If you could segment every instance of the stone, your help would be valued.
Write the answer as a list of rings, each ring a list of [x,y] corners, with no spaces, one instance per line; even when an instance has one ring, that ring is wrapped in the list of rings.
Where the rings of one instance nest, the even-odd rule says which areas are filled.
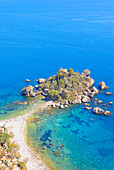
[[[83,103],[90,102],[90,98],[87,96],[83,95],[82,97],[82,101]]]
[[[88,78],[87,88],[88,87],[89,89],[92,85],[93,87],[94,81],[94,79],[90,78]]]
[[[87,95],[91,98],[93,98],[95,94],[95,92],[91,92]]]
[[[48,94],[49,89],[44,89],[44,91],[43,89],[44,93]]]
[[[60,109],[64,109],[64,105],[60,105]]]
[[[47,80],[43,78],[39,78],[38,81],[39,84],[45,83],[46,81]]]
[[[101,81],[99,84],[99,88],[102,90],[107,89],[108,88],[105,83],[106,82]]]
[[[92,109],[92,107],[84,107],[84,109],[88,110]]]
[[[90,75],[90,71],[87,69],[82,72],[82,76],[89,77]]]
[[[93,100],[98,101],[98,99],[96,98]]]
[[[109,95],[113,95],[113,93],[111,92],[107,92],[104,94]]]
[[[56,108],[56,107],[55,103],[53,103],[50,105],[54,108]]]
[[[30,93],[33,92],[34,87],[30,85],[28,87],[24,87],[21,91],[22,95],[26,96],[30,96]]]
[[[35,88],[38,89],[39,87],[39,85],[35,85]]]
[[[103,103],[103,101],[101,100],[99,100],[98,103],[99,104]]]
[[[87,106],[91,105],[88,103],[83,104],[86,106]]]
[[[91,92],[95,92],[93,93],[98,94],[99,91],[98,90],[94,85],[91,90]]]
[[[109,111],[107,111],[103,114],[106,116],[110,116],[111,114],[111,112]]]
[[[60,106],[60,103],[58,103],[54,104],[58,107]]]
[[[29,83],[31,81],[28,79],[26,79],[26,82]]]
[[[112,105],[113,103],[113,102],[109,102],[105,104]]]
[[[65,102],[65,105],[68,105],[69,103],[67,99]]]
[[[31,92],[30,95],[31,97],[35,97],[36,96],[34,92]]]
[[[105,111],[99,107],[95,107],[93,110],[93,113],[97,114],[101,114],[105,113]]]

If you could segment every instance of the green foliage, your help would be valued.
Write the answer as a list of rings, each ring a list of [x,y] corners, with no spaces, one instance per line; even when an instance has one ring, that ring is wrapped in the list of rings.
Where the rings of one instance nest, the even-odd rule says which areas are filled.
[[[68,99],[68,93],[63,90],[61,96],[63,99]]]
[[[3,147],[0,146],[0,157],[1,159],[4,155],[4,151]]]
[[[60,92],[57,90],[50,90],[49,92],[48,90],[48,95],[50,99],[55,101],[60,99]]]
[[[22,170],[27,170],[27,169],[26,165],[24,161],[22,161],[18,163],[21,169]]]
[[[3,145],[7,140],[8,142],[8,140],[10,137],[10,135],[5,132],[6,133],[1,133],[0,136],[0,145]]]
[[[69,70],[69,75],[71,78],[71,76],[74,72],[72,68],[69,68],[68,72]]]

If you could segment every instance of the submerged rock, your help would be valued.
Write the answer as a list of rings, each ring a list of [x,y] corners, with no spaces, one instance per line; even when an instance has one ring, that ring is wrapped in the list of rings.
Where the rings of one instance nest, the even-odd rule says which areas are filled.
[[[93,113],[97,114],[101,114],[105,113],[105,111],[99,107],[95,107],[93,110]]]
[[[107,89],[108,88],[105,83],[106,82],[101,81],[99,84],[99,88],[102,90]]]

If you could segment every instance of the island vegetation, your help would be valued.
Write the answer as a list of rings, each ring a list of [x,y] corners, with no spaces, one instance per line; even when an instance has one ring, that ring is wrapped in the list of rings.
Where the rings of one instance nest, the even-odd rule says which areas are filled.
[[[78,104],[85,103],[83,104],[87,107],[83,107],[87,110],[88,110],[92,109],[92,107],[88,107],[88,102],[90,102],[93,97],[99,93],[99,90],[94,86],[94,78],[93,80],[90,76],[90,71],[87,69],[82,72],[82,74],[78,73],[80,72],[76,72],[71,68],[67,69],[59,68],[57,72],[57,74],[52,76],[47,79],[41,78],[38,79],[38,84],[34,87],[30,85],[22,89],[21,92],[22,95],[30,97],[41,96],[45,97],[45,100],[50,101],[50,105],[54,108],[58,107],[62,109],[65,108],[67,108],[69,104]],[[106,89],[108,88],[105,83],[106,82],[101,81],[99,84],[99,89],[102,90]],[[101,108],[97,107],[99,108],[93,109],[93,110],[94,113],[99,114],[106,113],[105,111],[101,110]],[[112,94],[111,92],[107,92],[106,95],[108,95]],[[109,115],[112,113],[108,112],[104,115]],[[28,79],[25,81],[29,83],[31,81]],[[100,103],[100,101],[97,102]]]

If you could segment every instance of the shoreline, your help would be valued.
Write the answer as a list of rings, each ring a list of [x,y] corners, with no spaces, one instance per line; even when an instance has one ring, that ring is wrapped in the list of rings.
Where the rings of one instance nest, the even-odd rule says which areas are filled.
[[[8,132],[13,132],[14,136],[15,137],[11,140],[14,141],[20,146],[19,150],[18,150],[21,156],[20,161],[24,161],[27,160],[27,161],[26,165],[28,170],[47,170],[48,168],[43,164],[41,159],[40,158],[35,156],[35,154],[30,150],[32,149],[28,147],[26,140],[26,121],[28,117],[36,111],[40,109],[46,108],[48,106],[49,102],[45,102],[47,103],[39,104],[36,106],[37,107],[29,111],[25,114],[20,116],[16,116],[16,117],[4,120],[1,120],[0,122],[0,126],[3,126],[5,123],[5,126],[8,130]]]

